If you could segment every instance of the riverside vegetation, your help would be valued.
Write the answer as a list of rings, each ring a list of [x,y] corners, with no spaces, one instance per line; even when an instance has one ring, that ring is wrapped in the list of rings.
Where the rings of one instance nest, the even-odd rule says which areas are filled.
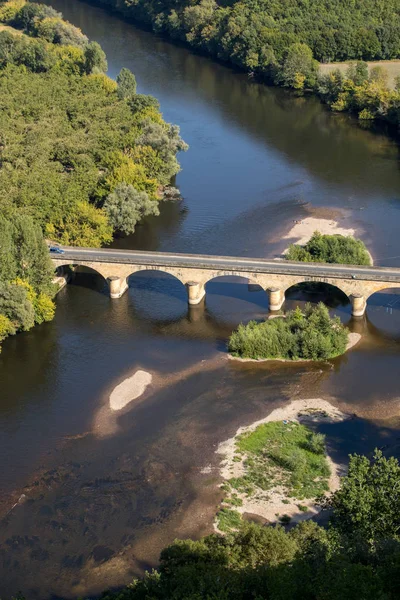
[[[371,258],[364,244],[361,240],[357,240],[349,236],[337,235],[324,235],[316,231],[304,246],[291,244],[285,256],[289,260],[293,261],[330,263],[360,265],[371,265]]]
[[[333,513],[329,527],[325,529],[310,521],[304,522],[287,531],[281,526],[262,526],[238,521],[236,531],[223,536],[214,534],[197,541],[177,540],[161,552],[159,568],[118,592],[107,592],[102,596],[103,600],[212,600],[248,600],[255,598],[262,600],[340,600],[347,598],[354,600],[394,600],[400,596],[400,493],[400,467],[397,459],[385,457],[377,450],[372,460],[364,456],[352,455],[350,459],[348,474],[342,478],[341,486],[325,503],[325,507],[331,509]]]
[[[289,0],[285,2],[258,0],[143,0],[95,0],[96,4],[107,5],[169,37],[183,41],[195,49],[229,63],[270,83],[298,90],[309,90],[315,93],[335,111],[351,111],[363,120],[385,120],[396,125],[400,123],[400,90],[398,84],[395,90],[389,89],[386,72],[380,67],[374,67],[369,75],[367,65],[363,60],[393,59],[400,57],[400,13],[398,0],[387,0],[378,3],[373,0],[345,3],[340,0],[304,2],[300,0]],[[351,65],[345,75],[338,70],[325,75],[318,74],[318,61],[330,62],[335,60],[342,61],[349,60],[360,61]]]
[[[286,505],[296,502],[299,511],[304,512],[308,511],[308,506],[300,502],[306,500],[314,500],[329,490],[329,479],[331,472],[326,456],[325,436],[319,433],[315,433],[307,426],[295,420],[265,422],[253,430],[239,435],[235,441],[235,454],[233,459],[235,466],[239,465],[239,470],[223,484],[222,488],[227,494],[223,501],[224,506],[217,515],[217,526],[220,531],[229,531],[238,527],[242,517],[235,507],[243,506],[243,500],[252,500],[267,505],[272,502],[276,495],[283,496],[282,503]],[[280,516],[281,522],[290,522],[291,518],[287,514]]]
[[[128,70],[123,68],[116,82],[106,76],[107,62],[104,52],[96,42],[89,42],[79,29],[61,19],[61,15],[50,7],[21,0],[0,2],[0,23],[8,24],[0,29],[0,236],[0,342],[8,335],[27,330],[36,323],[51,319],[54,313],[51,264],[43,237],[66,244],[96,247],[109,243],[115,232],[132,233],[143,216],[158,214],[163,192],[179,169],[176,154],[187,147],[180,137],[179,128],[163,121],[157,100],[150,96],[137,94],[135,76]]]
[[[345,352],[348,341],[348,330],[343,325],[338,317],[331,318],[328,309],[322,302],[315,307],[308,303],[303,311],[298,307],[294,310],[287,313],[285,317],[279,317],[258,323],[252,320],[246,325],[240,324],[237,330],[232,333],[228,345],[229,352],[234,356],[242,358],[259,359],[312,360],[323,360],[335,357]]]

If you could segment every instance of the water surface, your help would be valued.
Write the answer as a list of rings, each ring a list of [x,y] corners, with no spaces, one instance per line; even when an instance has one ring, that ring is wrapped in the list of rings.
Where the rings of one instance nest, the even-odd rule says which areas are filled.
[[[28,598],[75,597],[126,584],[133,575],[156,563],[160,548],[178,536],[199,536],[209,532],[220,497],[216,445],[290,398],[323,397],[358,417],[328,430],[331,452],[344,461],[348,451],[369,452],[377,445],[397,454],[400,351],[400,316],[398,296],[388,292],[371,297],[366,319],[351,321],[349,306],[330,296],[332,308],[353,329],[363,333],[363,341],[347,355],[323,365],[236,364],[225,360],[226,339],[239,322],[264,318],[269,308],[266,294],[252,290],[243,279],[216,280],[208,284],[205,305],[188,309],[184,287],[175,279],[159,273],[142,273],[131,278],[129,292],[114,302],[104,293],[102,280],[81,275],[58,296],[56,320],[6,341],[0,358],[0,449],[3,460],[0,475],[0,592],[5,599],[21,589]],[[282,236],[296,220],[310,214],[341,216],[358,229],[380,265],[400,265],[398,146],[382,133],[363,130],[348,117],[330,114],[314,99],[304,99],[255,83],[244,76],[126,23],[118,17],[77,0],[54,0],[52,4],[91,38],[100,42],[107,54],[112,78],[124,67],[129,67],[137,77],[139,91],[156,95],[167,120],[178,124],[191,149],[181,157],[182,170],[175,180],[185,200],[163,205],[161,217],[148,219],[135,234],[115,244],[127,248],[253,256],[275,256],[282,248]],[[114,416],[107,410],[108,394],[118,382],[140,368],[152,372],[154,381],[140,400]],[[287,308],[307,299],[317,301],[324,298],[299,291],[289,294]]]

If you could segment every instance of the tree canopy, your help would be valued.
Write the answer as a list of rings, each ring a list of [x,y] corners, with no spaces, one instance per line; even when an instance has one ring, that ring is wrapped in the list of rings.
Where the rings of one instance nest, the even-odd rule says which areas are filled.
[[[92,42],[51,7],[22,0],[10,0],[0,3],[0,21],[11,26],[0,33],[0,342],[8,335],[51,319],[54,313],[52,277],[53,271],[44,237],[64,244],[95,247],[110,243],[115,232],[130,233],[144,216],[158,214],[164,188],[179,169],[176,154],[187,147],[180,137],[179,128],[163,121],[157,100],[149,96],[137,96],[135,76],[126,69],[121,70],[117,83],[106,76],[107,65],[106,56],[98,43]]]
[[[297,360],[301,359],[322,360],[340,355],[345,351],[348,339],[348,331],[342,324],[339,318],[331,318],[328,309],[321,303],[314,307],[310,304],[306,305],[304,312],[299,308],[293,311],[289,311],[284,317],[279,317],[261,322],[250,321],[247,325],[241,324],[232,334],[229,340],[228,349],[235,356],[256,359],[260,358]]]
[[[317,230],[304,246],[293,244],[289,247],[286,257],[288,260],[306,262],[336,263],[340,264],[367,265],[371,264],[370,256],[363,242],[350,236],[321,234]]]
[[[385,120],[400,125],[400,89],[390,90],[387,85],[387,77],[374,71],[368,76],[367,60],[392,59],[400,57],[400,8],[398,0],[379,2],[372,0],[345,2],[341,0],[284,0],[218,0],[110,0],[94,0],[96,4],[107,5],[173,38],[185,42],[197,50],[232,64],[270,83],[295,89],[299,92],[306,90],[315,92],[336,111],[354,111],[364,122],[376,119]],[[338,71],[319,76],[317,61],[328,63],[334,61],[354,61],[345,77]]]
[[[400,11],[398,0],[386,0],[380,3],[373,0],[356,0],[350,3],[339,0],[314,0],[308,3],[301,0],[218,0],[135,0],[95,0],[98,4],[114,6],[128,16],[151,25],[155,30],[166,32],[173,37],[181,39],[198,48],[250,70],[268,73],[277,62],[281,62],[292,44],[305,44],[310,48],[315,59],[325,62],[336,60],[372,60],[397,58],[400,54]]]

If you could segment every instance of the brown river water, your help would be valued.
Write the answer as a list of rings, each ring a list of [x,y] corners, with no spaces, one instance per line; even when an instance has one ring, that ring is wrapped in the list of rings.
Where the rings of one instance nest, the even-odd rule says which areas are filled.
[[[400,370],[400,300],[396,294],[382,292],[371,297],[365,319],[351,320],[349,306],[330,296],[333,311],[364,338],[351,352],[326,364],[242,364],[226,361],[226,339],[239,322],[263,318],[269,309],[266,295],[239,279],[214,280],[208,284],[205,305],[188,309],[184,287],[176,280],[159,273],[142,273],[131,278],[129,291],[119,300],[110,301],[99,278],[81,275],[58,295],[55,321],[8,340],[0,357],[0,597],[7,598],[21,590],[29,600],[95,595],[105,588],[122,586],[135,575],[156,564],[160,549],[177,537],[197,537],[212,531],[212,521],[221,498],[215,448],[240,427],[263,417],[289,399],[322,397],[356,415],[351,421],[324,427],[334,459],[344,460],[350,451],[370,453],[376,445],[397,456],[400,436],[398,374]],[[311,215],[340,215],[342,224],[355,227],[372,251],[377,265],[400,265],[400,176],[397,143],[381,132],[362,129],[347,116],[331,114],[314,99],[297,98],[280,90],[261,86],[238,73],[137,28],[114,15],[77,0],[53,0],[52,5],[105,49],[112,78],[125,66],[136,74],[139,91],[157,96],[166,120],[179,124],[191,150],[180,157],[182,169],[176,180],[184,201],[163,205],[160,217],[147,220],[134,235],[119,241],[119,247],[246,256],[274,256],[283,249],[282,237],[298,219]],[[141,398],[112,416],[106,406],[113,386],[140,368],[151,372],[154,380]],[[305,293],[292,292],[286,306],[305,300]]]

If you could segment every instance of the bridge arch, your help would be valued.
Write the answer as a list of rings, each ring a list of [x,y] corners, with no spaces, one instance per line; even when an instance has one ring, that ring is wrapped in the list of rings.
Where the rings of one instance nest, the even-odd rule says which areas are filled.
[[[150,319],[154,322],[175,322],[187,316],[187,292],[184,284],[179,277],[163,269],[142,268],[135,271],[127,277],[127,281],[130,291],[130,300],[136,314],[144,316]]]
[[[315,281],[301,281],[303,282],[296,283],[285,289],[285,296],[286,300],[291,298],[306,302],[322,302],[331,308],[335,308],[338,306],[344,306],[350,303],[350,297],[337,285],[331,283]]]
[[[70,263],[58,264],[55,269],[56,276],[63,277],[69,282],[75,282],[77,278],[81,275],[86,275],[91,276],[93,281],[93,276],[95,276],[101,284],[98,286],[101,292],[109,289],[109,284],[106,275],[99,270],[87,265],[78,263]]]
[[[223,274],[218,273],[211,274],[205,285],[205,290],[207,301],[207,312],[216,322],[228,324],[235,327],[241,322],[248,322],[249,320],[262,318],[268,311],[269,306],[267,293],[254,277],[249,277],[248,274]]]
[[[173,278],[178,281],[184,286],[186,285],[186,281],[180,274],[178,269],[163,267],[162,268],[154,266],[148,265],[144,265],[133,269],[131,265],[130,272],[125,278],[130,279],[136,275],[145,273],[158,274],[162,278],[166,275]]]
[[[392,287],[385,286],[369,295],[367,303],[367,319],[370,329],[375,328],[384,337],[398,343],[400,338],[400,284],[397,284],[397,287]]]

